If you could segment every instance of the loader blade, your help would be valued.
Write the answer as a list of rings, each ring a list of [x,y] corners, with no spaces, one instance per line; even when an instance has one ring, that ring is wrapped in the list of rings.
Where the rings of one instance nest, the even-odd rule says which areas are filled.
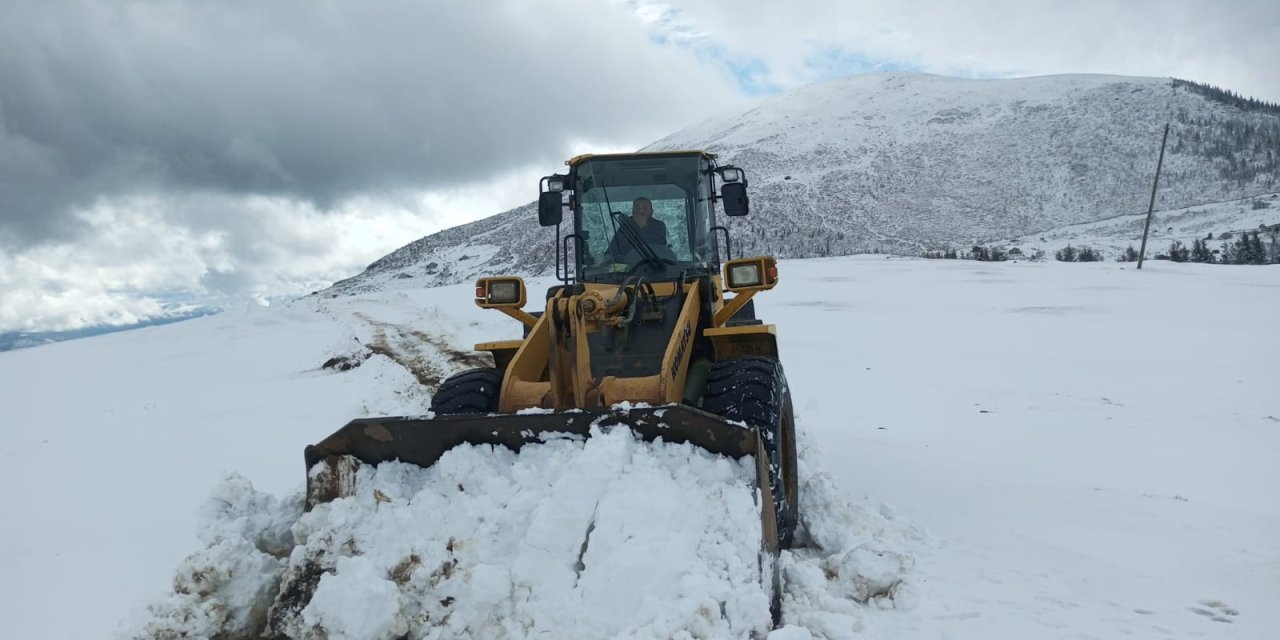
[[[626,426],[647,442],[661,438],[665,442],[690,443],[713,453],[738,459],[757,451],[757,435],[753,429],[686,405],[620,409],[606,408],[549,413],[541,413],[371,418],[354,420],[317,444],[306,447],[304,454],[308,471],[307,508],[347,494],[345,486],[353,477],[354,469],[346,455],[363,464],[376,464],[396,460],[424,467],[432,466],[448,449],[464,444],[499,445],[518,452],[524,444],[540,442],[549,434],[588,436],[593,425],[606,429],[616,426]],[[326,462],[327,468],[315,471],[314,466]]]

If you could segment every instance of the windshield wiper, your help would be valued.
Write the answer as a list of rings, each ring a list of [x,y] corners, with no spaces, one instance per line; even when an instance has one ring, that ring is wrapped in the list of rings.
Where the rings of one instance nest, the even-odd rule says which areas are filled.
[[[664,264],[652,247],[639,236],[637,231],[628,220],[620,212],[610,211],[610,215],[614,218],[618,231],[633,247],[641,256],[642,260],[662,269]]]

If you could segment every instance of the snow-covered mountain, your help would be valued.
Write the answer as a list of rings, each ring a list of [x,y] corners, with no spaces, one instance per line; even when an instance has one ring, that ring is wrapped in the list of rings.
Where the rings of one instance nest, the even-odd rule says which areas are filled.
[[[1280,191],[1280,107],[1242,100],[1228,93],[1167,78],[1069,75],[1006,80],[977,80],[897,73],[856,76],[809,86],[762,100],[751,110],[714,119],[663,138],[645,150],[707,149],[750,171],[753,215],[729,223],[741,252],[800,257],[876,252],[915,254],[927,249],[1005,241],[1062,227],[1145,212],[1165,122],[1172,123],[1157,209],[1172,210]],[[422,286],[456,283],[489,273],[548,274],[554,266],[552,232],[538,228],[532,204],[419,239],[371,264],[365,272],[335,285],[334,292],[366,291],[395,285]]]

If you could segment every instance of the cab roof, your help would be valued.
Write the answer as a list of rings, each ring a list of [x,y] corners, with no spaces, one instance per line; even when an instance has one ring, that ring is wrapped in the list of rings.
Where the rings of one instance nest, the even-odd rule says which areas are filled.
[[[696,155],[704,157],[709,160],[713,160],[717,157],[716,154],[701,150],[674,150],[670,151],[603,154],[584,154],[576,156],[566,161],[566,165],[574,167],[584,162],[589,159],[619,159],[641,157],[674,156],[681,156]]]

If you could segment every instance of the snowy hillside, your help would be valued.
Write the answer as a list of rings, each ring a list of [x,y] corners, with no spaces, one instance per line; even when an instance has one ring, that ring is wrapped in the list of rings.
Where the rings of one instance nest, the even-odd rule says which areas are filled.
[[[1148,258],[1166,251],[1174,240],[1190,247],[1194,240],[1206,240],[1212,250],[1216,250],[1221,244],[1246,232],[1256,232],[1261,227],[1271,228],[1280,226],[1280,194],[1268,194],[1263,196],[1161,212],[1153,217],[1148,239]],[[1102,252],[1104,259],[1114,259],[1129,247],[1140,248],[1147,215],[1140,213],[1100,221],[1069,226],[1010,240],[1007,246],[1020,248],[1026,256],[1039,249],[1049,255],[1069,244],[1077,247],[1086,246]],[[1270,241],[1271,232],[1262,232],[1261,236]]]
[[[5,638],[168,638],[166,628],[208,637],[208,629],[253,618],[256,589],[314,551],[337,556],[295,629],[325,629],[331,638],[456,637],[524,637],[542,629],[557,637],[627,635],[742,637],[761,620],[749,584],[734,583],[748,554],[741,468],[674,446],[641,445],[616,432],[585,443],[557,441],[526,456],[470,448],[428,472],[391,465],[367,476],[357,498],[299,518],[304,448],[356,416],[422,413],[435,380],[473,362],[472,343],[520,335],[513,320],[472,306],[470,285],[302,300],[282,307],[241,310],[171,325],[0,354],[4,438],[0,442],[0,628]],[[1280,408],[1274,392],[1280,348],[1271,336],[1280,303],[1280,268],[1151,263],[1142,271],[1117,263],[984,263],[865,257],[781,262],[781,285],[759,298],[758,313],[779,326],[779,346],[793,391],[801,440],[805,546],[784,557],[784,628],[773,638],[1211,638],[1264,640],[1280,629],[1280,509],[1272,490],[1280,484]],[[614,517],[583,554],[583,516],[596,502]],[[657,599],[633,604],[626,596],[641,591]]]
[[[667,136],[645,150],[707,149],[750,170],[753,216],[728,223],[742,252],[797,257],[883,252],[918,255],[926,248],[965,247],[1146,211],[1164,124],[1173,123],[1157,208],[1173,210],[1280,191],[1280,109],[1241,110],[1207,90],[1161,78],[1071,75],[1005,80],[975,80],[902,73],[857,76],[804,87],[765,99],[748,112],[730,114]],[[431,286],[464,282],[481,273],[550,274],[554,255],[552,232],[537,227],[533,206],[525,206],[415,241],[370,265],[365,272],[335,285],[334,291],[351,293],[391,286]]]

